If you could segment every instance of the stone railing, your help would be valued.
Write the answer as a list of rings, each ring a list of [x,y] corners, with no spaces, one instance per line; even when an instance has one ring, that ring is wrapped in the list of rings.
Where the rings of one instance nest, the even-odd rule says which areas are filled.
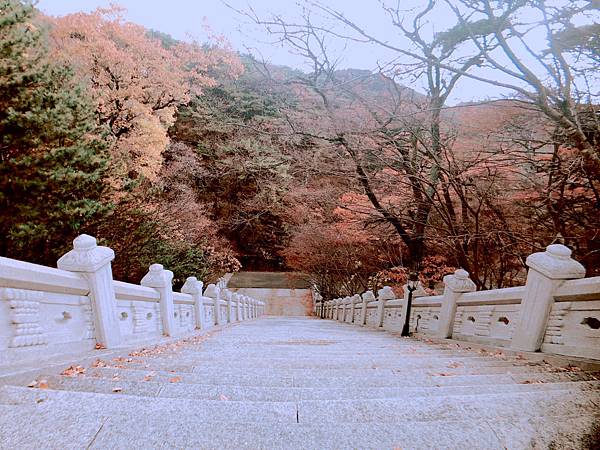
[[[546,251],[530,255],[527,259],[529,269],[526,286],[475,292],[475,284],[470,280],[467,272],[460,269],[453,274],[444,277],[444,295],[428,296],[420,287],[414,292],[410,320],[410,331],[415,333],[510,348],[525,351],[538,351],[600,360],[600,277],[584,278],[585,268],[571,257],[571,252],[566,246],[555,244],[547,247]],[[379,290],[377,297],[370,291],[351,297],[326,301],[323,306],[325,318],[398,332],[402,331],[405,320],[407,295],[398,300],[390,287]]]
[[[224,281],[209,285],[203,293],[203,283],[194,277],[189,277],[179,293],[172,290],[173,273],[159,264],[152,265],[140,285],[114,281],[111,268],[114,253],[110,248],[97,246],[95,238],[82,234],[74,242],[74,249],[59,259],[57,269],[0,257],[0,365],[33,360],[52,355],[85,351],[99,346],[111,349],[159,339],[163,336],[180,336],[217,325],[256,318],[263,314],[265,304],[258,300],[226,290]]]

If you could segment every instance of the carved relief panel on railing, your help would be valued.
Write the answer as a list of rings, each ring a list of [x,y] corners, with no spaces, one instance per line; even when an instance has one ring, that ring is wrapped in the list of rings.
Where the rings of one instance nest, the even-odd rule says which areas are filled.
[[[427,334],[434,334],[438,328],[440,307],[415,307],[411,314],[410,321],[410,331]]]
[[[465,338],[475,342],[486,343],[507,344],[512,337],[515,327],[518,322],[520,305],[516,304],[510,304],[506,305],[490,305],[462,306],[457,309],[454,323],[453,336],[458,339]]]
[[[4,288],[6,289],[0,289],[0,301],[7,301],[10,312],[10,315],[12,336],[9,343],[9,347],[22,347],[43,345],[48,343],[48,339],[41,326],[40,319],[40,306],[43,296],[41,292],[25,290]]]
[[[550,352],[596,359],[600,359],[600,300],[588,301],[559,302],[554,304],[550,313],[547,327],[545,332],[542,350]]]

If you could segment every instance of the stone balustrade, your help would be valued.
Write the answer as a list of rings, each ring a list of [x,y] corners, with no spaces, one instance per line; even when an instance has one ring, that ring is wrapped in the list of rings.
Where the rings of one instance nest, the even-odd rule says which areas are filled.
[[[203,283],[192,276],[187,279],[180,292],[174,292],[172,286],[173,273],[159,264],[153,264],[139,285],[115,281],[112,276],[111,263],[115,255],[111,249],[97,245],[95,238],[84,234],[74,240],[73,249],[58,260],[57,269],[0,257],[0,365],[31,361],[43,356],[79,352],[92,349],[97,345],[110,349],[158,340],[163,336],[181,336],[218,325],[256,318],[264,313],[264,302],[228,291],[224,281],[209,285],[203,292]]]
[[[545,252],[534,253],[527,258],[528,274],[525,286],[476,292],[468,273],[461,269],[444,277],[444,295],[429,296],[421,287],[414,291],[410,319],[410,332],[440,338],[448,338],[526,351],[538,351],[600,360],[600,277],[584,278],[585,270],[581,264],[571,258],[571,250],[562,245],[549,245]],[[398,299],[392,289],[386,286],[376,294],[368,291],[359,296],[324,301],[323,310],[325,318],[353,324],[400,332],[405,322],[407,295]]]

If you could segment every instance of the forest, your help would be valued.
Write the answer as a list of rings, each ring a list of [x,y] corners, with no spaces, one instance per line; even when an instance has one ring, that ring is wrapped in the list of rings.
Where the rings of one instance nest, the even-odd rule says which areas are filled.
[[[114,278],[138,283],[152,263],[160,263],[174,272],[177,286],[191,273],[208,282],[237,270],[302,272],[325,300],[386,286],[402,286],[410,272],[416,272],[427,288],[435,290],[444,275],[460,267],[468,271],[479,290],[522,284],[526,273],[525,257],[551,243],[565,243],[592,276],[600,274],[600,5],[599,1],[487,0],[420,0],[410,9],[400,9],[400,2],[378,2],[402,41],[387,40],[321,1],[303,1],[299,17],[261,16],[251,9],[231,12],[268,31],[273,41],[306,60],[308,71],[274,64],[255,54],[237,52],[219,35],[207,42],[183,41],[126,20],[120,6],[54,17],[45,15],[27,0],[0,0],[0,256],[53,266],[78,234],[88,233],[115,251]],[[342,45],[369,45],[384,48],[391,57],[376,70],[341,68],[335,49]],[[503,97],[459,104],[450,100],[467,79],[504,89]],[[441,9],[454,18],[454,26],[431,32],[429,19]]]

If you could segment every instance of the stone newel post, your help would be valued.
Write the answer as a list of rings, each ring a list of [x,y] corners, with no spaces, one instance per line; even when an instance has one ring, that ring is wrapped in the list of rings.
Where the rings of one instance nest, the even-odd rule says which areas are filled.
[[[382,327],[384,322],[385,305],[387,300],[392,300],[396,298],[396,296],[393,291],[391,287],[386,286],[381,289],[378,292],[377,320],[378,327]]]
[[[511,347],[518,350],[529,351],[538,351],[541,347],[550,311],[554,302],[554,292],[564,280],[581,278],[585,277],[585,269],[581,264],[570,257],[572,252],[569,248],[559,244],[548,245],[545,252],[534,253],[527,258],[526,263],[529,268],[524,295],[521,303],[520,318],[513,335]]]
[[[120,330],[117,318],[116,301],[111,266],[111,262],[115,256],[113,250],[107,247],[98,246],[95,238],[85,234],[77,237],[73,242],[73,249],[61,257],[57,263],[58,268],[67,271],[82,273],[87,280],[90,291],[90,298],[96,332],[96,341],[108,348],[114,348],[119,346],[121,342]]]
[[[229,324],[233,321],[232,314],[232,292],[228,290],[224,290],[225,297],[227,305],[226,310],[226,319]]]
[[[173,272],[164,269],[163,265],[159,264],[150,265],[149,272],[142,278],[140,285],[153,288],[159,292],[160,298],[160,311],[163,328],[163,333],[167,336],[173,336],[175,332],[174,312],[173,293],[172,288]]]
[[[220,293],[220,289],[217,285],[213,284],[209,284],[205,291],[205,296],[213,299],[214,323],[216,325],[221,325],[221,314],[220,297],[221,297]]]
[[[203,291],[203,284],[200,280],[199,282],[196,277],[188,277],[186,281],[181,290],[181,292],[191,295],[194,301],[194,311],[195,317],[196,329],[205,329],[206,327],[204,320],[204,311],[202,289]]]
[[[372,291],[367,291],[361,295],[363,301],[362,304],[361,316],[360,325],[366,325],[367,321],[367,311],[368,303],[375,300],[375,297]]]
[[[344,297],[341,301],[342,310],[341,321],[342,322],[346,322],[347,318],[346,319],[347,314],[347,310],[348,310],[347,306],[349,303],[349,297]]]
[[[444,276],[443,281],[445,286],[443,296],[439,318],[439,322],[437,336],[443,338],[448,338],[452,337],[454,323],[457,307],[457,300],[463,293],[476,291],[476,287],[472,280],[469,279],[469,273],[462,269],[457,269],[454,274]]]
[[[242,312],[241,295],[236,293],[233,293],[236,304],[236,320],[241,322],[242,318]]]
[[[248,319],[247,310],[247,304],[246,306],[247,299],[245,295],[242,295],[240,299],[241,301],[242,311],[242,320],[246,320]]]
[[[356,294],[351,297],[350,298],[350,318],[349,323],[354,323],[354,319],[356,306],[355,305],[361,301],[361,299],[359,295]]]

